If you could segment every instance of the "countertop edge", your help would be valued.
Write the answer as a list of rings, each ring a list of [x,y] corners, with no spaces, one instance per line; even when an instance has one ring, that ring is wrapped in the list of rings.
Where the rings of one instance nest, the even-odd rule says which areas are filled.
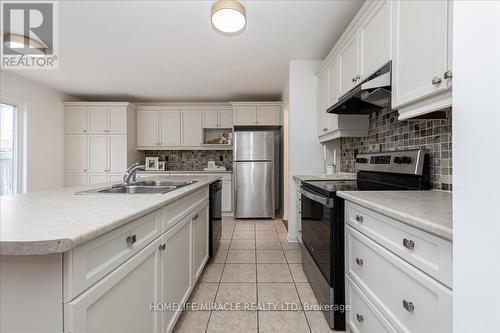
[[[431,221],[408,215],[387,207],[382,207],[367,200],[356,197],[351,195],[345,191],[338,191],[336,195],[346,200],[372,210],[378,213],[397,220],[401,222],[449,241],[453,243],[453,230],[442,226]]]

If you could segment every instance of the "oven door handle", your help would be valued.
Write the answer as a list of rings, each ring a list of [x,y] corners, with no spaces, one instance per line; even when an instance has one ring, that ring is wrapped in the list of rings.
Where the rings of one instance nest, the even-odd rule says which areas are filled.
[[[314,193],[308,191],[302,186],[300,189],[301,194],[308,198],[312,200],[320,203],[324,206],[331,208],[333,208],[334,202],[333,204],[333,199],[318,195]]]

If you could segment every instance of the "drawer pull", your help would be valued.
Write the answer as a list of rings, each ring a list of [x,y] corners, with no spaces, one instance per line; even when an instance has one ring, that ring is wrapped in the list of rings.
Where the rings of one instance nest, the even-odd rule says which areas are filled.
[[[196,221],[198,219],[199,215],[200,214],[196,214],[193,216],[193,220]]]
[[[130,248],[136,241],[136,236],[135,234],[133,235],[129,235],[126,239],[127,244]]]
[[[403,240],[403,245],[407,248],[411,250],[413,250],[415,245],[414,241],[406,239],[405,237]]]
[[[159,249],[160,251],[164,251],[166,248],[166,244],[164,243],[159,245]]]
[[[403,308],[409,312],[411,313],[414,312],[414,304],[411,302],[409,302],[405,300],[403,300]]]
[[[356,314],[356,319],[357,317],[358,322],[363,322],[364,320],[364,316],[360,314]]]
[[[360,223],[363,223],[363,216],[359,215],[356,215],[356,221]]]
[[[359,258],[356,258],[356,261],[357,265],[362,266],[363,266],[363,259]]]

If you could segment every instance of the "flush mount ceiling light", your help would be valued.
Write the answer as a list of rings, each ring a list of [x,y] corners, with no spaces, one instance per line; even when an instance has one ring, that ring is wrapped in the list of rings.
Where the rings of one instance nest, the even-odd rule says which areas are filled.
[[[34,56],[45,56],[48,48],[45,44],[39,41],[19,34],[10,33],[4,35],[4,45],[9,48],[21,54],[28,54],[28,52],[23,52],[24,49],[29,48],[30,50],[29,55]]]
[[[243,31],[246,25],[246,11],[244,6],[235,0],[218,0],[213,5],[211,11],[211,22],[214,29],[219,33],[230,36],[238,34]]]

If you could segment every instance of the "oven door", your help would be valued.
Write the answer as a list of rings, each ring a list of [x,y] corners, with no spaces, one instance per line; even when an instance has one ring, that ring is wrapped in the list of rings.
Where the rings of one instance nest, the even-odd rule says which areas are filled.
[[[305,187],[301,187],[301,192],[302,238],[304,247],[306,248],[329,285],[333,287],[332,275],[333,255],[332,249],[333,235],[332,222],[334,208],[333,205],[334,201],[330,198],[328,198]]]

